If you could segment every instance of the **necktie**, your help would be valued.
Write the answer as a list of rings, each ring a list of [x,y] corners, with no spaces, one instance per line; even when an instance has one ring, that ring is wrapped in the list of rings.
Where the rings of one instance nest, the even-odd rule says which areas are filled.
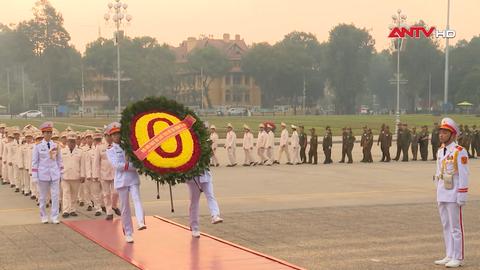
[[[446,147],[444,148],[444,152],[443,156],[447,155],[446,154],[446,150],[447,151]]]
[[[50,148],[50,142],[47,142],[47,146],[49,150]]]

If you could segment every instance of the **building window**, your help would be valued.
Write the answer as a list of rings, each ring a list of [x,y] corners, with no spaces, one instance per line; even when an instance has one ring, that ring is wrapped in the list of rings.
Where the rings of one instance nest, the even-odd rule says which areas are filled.
[[[233,80],[233,84],[236,85],[241,85],[242,83],[242,76],[239,74],[234,74]]]
[[[225,84],[228,85],[226,86],[231,85],[231,79],[230,75],[226,75],[225,78]]]
[[[230,102],[231,100],[231,90],[227,89],[229,90],[226,90],[225,96],[225,100],[226,102]]]

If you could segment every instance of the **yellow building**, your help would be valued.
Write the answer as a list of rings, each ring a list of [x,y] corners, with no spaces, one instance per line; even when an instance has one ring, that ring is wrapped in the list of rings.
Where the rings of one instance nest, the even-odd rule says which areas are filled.
[[[248,108],[261,106],[261,91],[251,76],[244,74],[241,68],[241,58],[249,49],[244,40],[240,38],[240,35],[236,35],[234,39],[230,39],[230,34],[224,34],[222,39],[215,39],[211,37],[202,37],[198,39],[191,37],[181,43],[179,47],[172,48],[176,56],[176,60],[178,64],[186,63],[188,55],[192,50],[209,46],[213,46],[223,52],[231,62],[232,66],[230,70],[225,76],[215,79],[210,83],[208,93],[212,107],[226,107],[239,106]],[[197,73],[182,72],[180,78],[176,91],[177,92],[176,99],[181,102],[187,105],[201,107],[202,84],[201,79],[201,74]],[[204,108],[208,108],[206,95],[204,95],[203,104]]]

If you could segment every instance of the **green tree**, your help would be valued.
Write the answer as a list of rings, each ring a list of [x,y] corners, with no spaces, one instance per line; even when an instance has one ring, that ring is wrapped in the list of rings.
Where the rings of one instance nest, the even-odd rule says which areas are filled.
[[[403,45],[404,49],[400,53],[400,71],[404,78],[408,80],[408,82],[401,90],[402,97],[405,97],[407,106],[407,112],[415,113],[418,102],[418,98],[427,99],[428,91],[429,75],[433,73],[442,62],[441,52],[438,48],[438,41],[431,37],[430,38],[426,37],[414,38],[407,37]],[[413,25],[427,27],[426,23],[421,20]],[[392,64],[396,65],[396,53],[392,53],[392,57],[394,57]]]
[[[208,108],[211,108],[212,104],[209,94],[209,87],[211,83],[214,79],[220,78],[226,74],[227,74],[231,67],[231,64],[226,55],[216,48],[212,46],[208,45],[206,47],[194,49],[187,57],[188,67],[194,75],[202,75],[201,80],[202,85],[206,99]]]
[[[355,112],[357,96],[365,91],[365,83],[369,70],[369,64],[371,56],[374,51],[374,40],[366,29],[359,29],[353,25],[341,24],[332,29],[330,33],[326,60],[328,64],[327,76],[335,95],[335,109],[338,114],[351,114]]]

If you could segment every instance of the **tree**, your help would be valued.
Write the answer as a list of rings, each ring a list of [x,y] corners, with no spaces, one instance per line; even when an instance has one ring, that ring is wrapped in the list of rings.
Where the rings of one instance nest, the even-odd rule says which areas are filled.
[[[262,107],[272,107],[276,98],[275,91],[278,64],[276,54],[274,47],[266,43],[261,43],[253,45],[253,46],[242,59],[242,70],[247,74],[253,77],[261,89],[262,95]]]
[[[226,74],[231,68],[231,64],[226,56],[218,49],[212,46],[208,45],[206,47],[194,49],[187,57],[188,64],[188,68],[196,75],[202,74],[201,82],[207,102],[207,105],[210,109],[212,105],[209,94],[209,87],[211,83],[214,79],[220,78]]]
[[[376,96],[381,108],[387,108],[392,109],[396,98],[396,96],[394,93],[392,85],[390,85],[389,81],[392,77],[393,71],[391,61],[392,58],[388,50],[381,51],[383,52],[373,54],[369,67],[369,73],[367,79],[367,88],[371,94]]]
[[[365,91],[365,83],[368,73],[368,69],[371,56],[374,51],[374,41],[367,30],[357,28],[353,25],[341,24],[332,29],[330,33],[326,60],[328,64],[328,71],[327,76],[335,95],[335,108],[337,113],[342,114],[351,114],[355,112],[356,104],[356,99],[359,94]]]
[[[73,89],[78,86],[80,75],[80,53],[73,47],[69,45],[70,35],[63,26],[63,18],[47,0],[41,0],[36,2],[34,9],[34,18],[28,21],[21,22],[16,29],[27,38],[28,38],[32,46],[35,57],[27,70],[34,83],[41,89],[42,93],[39,97],[46,97],[49,103],[53,102],[53,98],[61,103],[65,102],[68,93]]]
[[[449,100],[455,100],[456,103],[466,100],[476,104],[478,106],[480,105],[480,101],[479,97],[480,93],[479,83],[480,71],[480,60],[478,56],[480,55],[480,36],[478,36],[473,38],[468,42],[464,40],[459,41],[455,47],[451,49],[450,60],[449,93]]]
[[[131,101],[141,99],[147,96],[155,96],[160,95],[171,96],[173,92],[175,73],[175,57],[166,45],[159,45],[155,38],[149,37],[140,37],[132,39],[128,37],[124,37],[120,40],[121,58],[121,66],[122,78],[127,78],[130,80],[122,83],[122,94],[124,101]],[[84,60],[86,69],[90,70],[105,77],[116,77],[116,49],[112,40],[100,38],[95,41],[87,45]],[[104,85],[104,89],[107,95],[112,97],[110,106],[116,105],[116,81]],[[88,87],[92,87],[91,82],[88,82]]]
[[[428,91],[429,75],[433,73],[441,63],[441,53],[438,48],[438,43],[435,39],[426,37],[414,38],[407,37],[403,44],[404,50],[400,52],[400,68],[401,72],[408,81],[408,82],[402,90],[402,97],[405,96],[407,103],[407,112],[412,113],[416,111],[417,99],[420,98],[427,99]],[[427,27],[426,23],[421,20],[413,25]],[[396,58],[396,53],[392,53],[392,57],[395,57],[395,60],[391,63],[396,65]]]

